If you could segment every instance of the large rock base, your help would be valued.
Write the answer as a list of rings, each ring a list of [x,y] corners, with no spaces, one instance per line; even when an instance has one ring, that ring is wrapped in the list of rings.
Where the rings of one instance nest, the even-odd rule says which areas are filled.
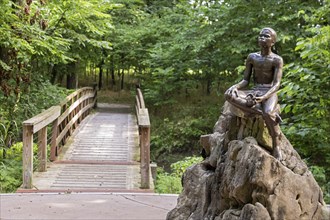
[[[322,192],[308,168],[282,133],[280,147],[283,157],[282,161],[275,159],[270,153],[268,149],[258,143],[257,138],[242,136],[242,140],[233,139],[233,130],[237,130],[237,116],[228,113],[228,109],[224,109],[225,114],[221,115],[210,138],[210,144],[211,154],[201,163],[188,168],[183,177],[183,192],[179,195],[177,206],[168,213],[167,219],[172,220],[190,219],[195,220],[231,220],[266,219],[279,220],[309,219],[326,220],[330,219],[330,214],[324,203]],[[242,130],[243,134],[249,132]]]

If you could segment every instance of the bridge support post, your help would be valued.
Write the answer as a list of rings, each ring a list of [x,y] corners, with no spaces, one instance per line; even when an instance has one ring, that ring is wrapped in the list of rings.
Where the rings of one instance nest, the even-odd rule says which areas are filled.
[[[140,147],[141,167],[141,188],[146,189],[150,189],[150,122],[148,110],[145,106],[144,100],[143,97],[141,90],[137,87],[136,103],[136,107],[135,105],[136,111],[138,124],[139,128],[140,138]]]
[[[94,104],[93,108],[96,108],[97,106],[97,97],[96,99],[97,95],[97,83],[94,83],[93,85],[94,97],[93,98]]]
[[[38,169],[39,172],[45,172],[47,168],[47,127],[45,127],[38,131],[38,158],[40,162]]]
[[[22,187],[26,189],[31,189],[32,187],[33,164],[33,126],[29,126],[25,125],[23,127],[23,183]]]
[[[59,118],[55,119],[52,125],[52,137],[51,142],[50,157],[50,161],[55,161],[57,156],[57,141],[56,141],[58,134],[58,119]]]
[[[141,137],[140,136],[141,145],[140,143],[141,149],[140,147],[141,161],[141,188],[145,189],[149,189],[150,187],[150,127],[140,127],[140,131]]]

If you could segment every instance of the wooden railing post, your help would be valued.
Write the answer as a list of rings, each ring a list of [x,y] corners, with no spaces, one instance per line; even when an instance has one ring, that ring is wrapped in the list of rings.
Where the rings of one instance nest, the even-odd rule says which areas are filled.
[[[150,187],[150,126],[145,126],[147,127],[142,127],[140,128],[141,138],[140,136],[141,147],[140,151],[141,155],[141,188],[145,189],[149,189]]]
[[[95,109],[97,106],[97,98],[96,100],[97,94],[97,83],[95,83],[93,84],[93,88],[94,94],[95,94],[93,98],[94,104],[93,108],[94,107]]]
[[[136,97],[136,111],[138,123],[140,136],[140,148],[141,176],[141,188],[148,189],[150,188],[150,122],[148,110],[145,106],[145,105],[142,93],[140,89],[138,87]]]
[[[47,127],[45,127],[38,131],[38,158],[40,163],[38,169],[38,171],[43,172],[45,172],[47,168],[46,169],[47,165]]]
[[[58,134],[58,118],[56,119],[55,120],[52,125],[52,133],[51,144],[50,155],[50,159],[51,161],[55,161],[56,160],[57,152],[57,146],[58,148],[56,141]]]
[[[23,184],[22,188],[28,189],[32,188],[32,184],[33,166],[33,126],[25,125],[23,125]]]

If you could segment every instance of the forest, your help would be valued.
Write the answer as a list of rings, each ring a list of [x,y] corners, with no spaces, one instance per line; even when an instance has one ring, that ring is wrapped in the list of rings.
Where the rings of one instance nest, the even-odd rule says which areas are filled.
[[[77,87],[89,86],[95,81],[105,101],[107,94],[122,94],[119,98],[133,93],[136,85],[142,88],[151,115],[152,131],[151,145],[152,159],[160,166],[158,192],[180,192],[180,176],[184,167],[199,160],[199,135],[211,133],[213,126],[220,114],[223,103],[223,93],[228,87],[241,79],[245,60],[249,53],[258,51],[257,38],[259,31],[264,27],[271,27],[277,31],[277,42],[273,50],[284,59],[283,77],[279,94],[283,121],[281,129],[310,168],[324,193],[326,202],[330,202],[330,60],[330,0],[173,0],[0,0],[0,185],[0,192],[11,192],[21,185],[21,150],[22,122],[45,109],[57,103]],[[174,189],[170,189],[174,185],[179,185]]]

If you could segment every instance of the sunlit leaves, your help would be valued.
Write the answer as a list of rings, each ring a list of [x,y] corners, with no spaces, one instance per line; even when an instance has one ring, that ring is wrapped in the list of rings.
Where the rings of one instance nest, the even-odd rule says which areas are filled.
[[[295,49],[300,55],[301,59],[298,59],[286,66],[282,92],[284,112],[288,116],[284,125],[285,132],[295,144],[298,149],[306,156],[309,156],[314,163],[323,164],[330,164],[330,151],[326,146],[330,145],[329,135],[330,131],[330,89],[330,44],[330,25],[329,27],[330,18],[322,15],[329,15],[329,8],[326,4],[314,11],[315,16],[310,16],[308,26],[311,27],[306,29],[306,35],[309,37],[300,38]],[[325,1],[328,5],[330,1]],[[330,170],[326,169],[329,174]],[[322,23],[327,25],[319,25]]]

